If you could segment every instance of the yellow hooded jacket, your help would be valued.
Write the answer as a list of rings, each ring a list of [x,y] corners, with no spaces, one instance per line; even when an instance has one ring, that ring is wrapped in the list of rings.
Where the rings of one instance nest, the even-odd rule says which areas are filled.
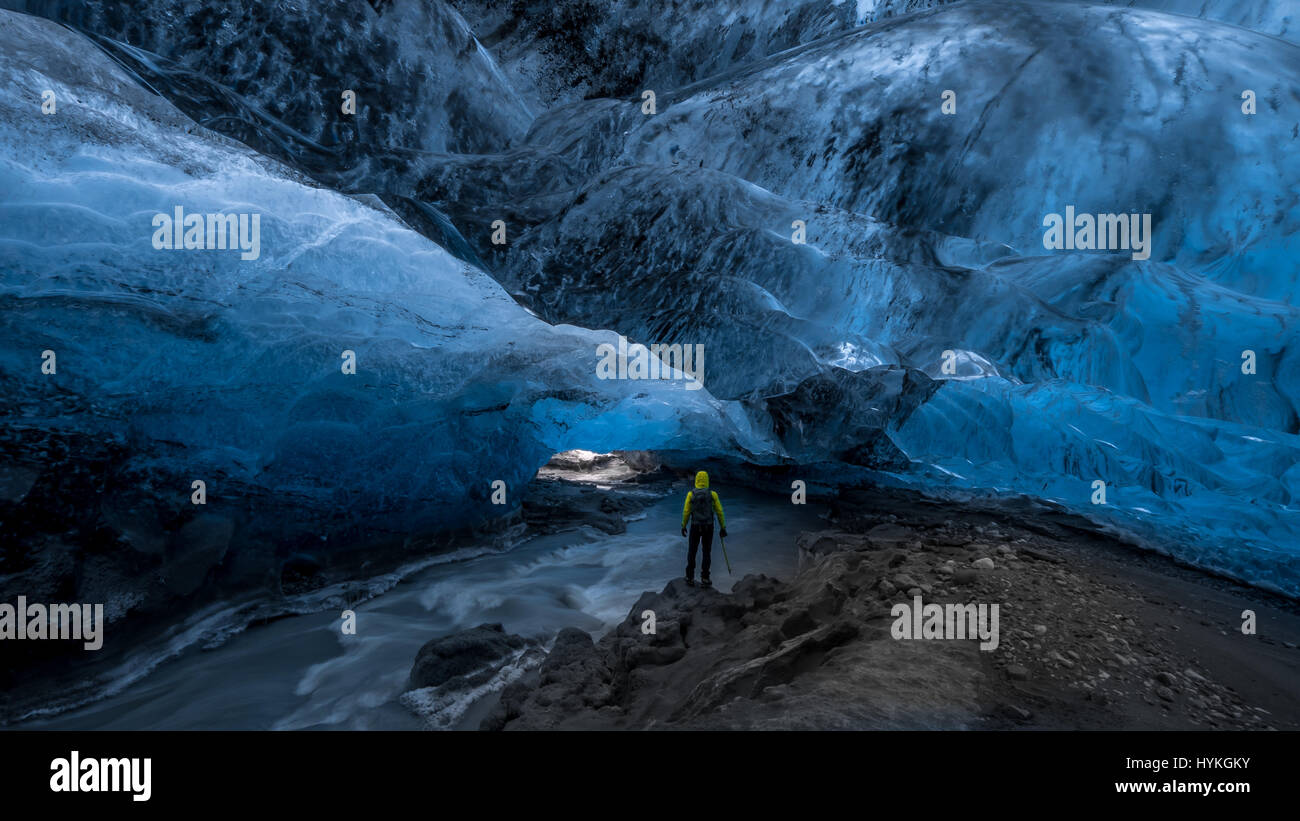
[[[716,492],[710,491],[712,505],[720,527],[725,528],[725,518],[722,506]],[[686,527],[690,517],[693,492],[688,492],[685,500],[682,517],[682,528]],[[698,471],[695,478],[695,488],[709,488],[708,474],[704,471]]]

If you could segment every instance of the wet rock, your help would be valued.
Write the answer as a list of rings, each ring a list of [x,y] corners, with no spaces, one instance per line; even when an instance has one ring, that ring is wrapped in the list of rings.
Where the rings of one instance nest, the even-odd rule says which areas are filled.
[[[452,635],[431,640],[419,649],[408,679],[408,690],[443,685],[452,679],[474,673],[504,659],[525,646],[525,640],[518,636],[506,634],[501,623],[481,625]]]

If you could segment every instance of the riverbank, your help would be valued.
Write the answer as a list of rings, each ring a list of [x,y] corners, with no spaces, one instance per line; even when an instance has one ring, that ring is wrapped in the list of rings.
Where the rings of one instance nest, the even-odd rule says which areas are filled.
[[[325,729],[630,728],[905,727],[1130,729],[1300,728],[1294,682],[1300,669],[1300,609],[1289,600],[1204,573],[1098,533],[1090,523],[1029,502],[945,504],[902,491],[848,490],[792,506],[790,496],[741,488],[722,466],[715,477],[729,517],[731,576],[716,546],[713,592],[680,584],[685,549],[675,524],[690,477],[620,460],[570,464],[561,459],[539,472],[520,514],[525,534],[513,546],[451,557],[398,578],[371,580],[371,596],[252,626],[163,656],[93,704],[23,723],[50,729]],[[918,592],[926,603],[998,604],[998,647],[986,653],[970,640],[893,640],[893,605],[913,602]],[[357,634],[342,633],[340,609],[355,611]],[[1243,610],[1256,613],[1256,635],[1241,634]],[[655,610],[655,633],[643,633],[645,610]]]
[[[1024,502],[1007,509],[957,509],[895,492],[853,491],[835,502],[826,530],[802,534],[798,542],[802,568],[791,580],[749,576],[730,593],[686,587],[680,579],[639,597],[623,622],[597,642],[579,629],[562,630],[545,661],[507,687],[484,729],[1300,729],[1300,615],[1295,602],[1184,567],[1091,530],[1081,520]],[[893,638],[894,606],[913,602],[918,594],[927,603],[981,603],[1000,606],[997,649],[981,652],[978,640],[901,640]],[[1255,615],[1255,634],[1242,633],[1244,610]],[[655,633],[644,632],[647,610],[655,615]]]
[[[400,703],[415,655],[428,640],[455,635],[482,622],[498,622],[536,647],[548,648],[559,630],[572,625],[600,636],[618,623],[639,592],[682,573],[685,540],[674,536],[688,482],[647,464],[630,470],[625,459],[599,464],[569,464],[559,458],[533,481],[518,518],[522,529],[509,545],[472,545],[462,554],[431,553],[428,565],[400,576],[347,584],[374,592],[364,598],[326,600],[311,611],[237,628],[211,642],[193,642],[166,655],[167,647],[138,646],[137,659],[158,659],[152,668],[123,668],[130,675],[104,697],[71,710],[29,718],[21,727],[72,730],[351,729],[405,730],[430,726],[474,729],[505,681],[482,681],[481,689],[445,687],[417,713]],[[800,530],[818,526],[817,507],[790,510],[781,497],[733,486],[723,489],[727,512],[748,523],[750,534],[734,548],[748,569],[788,578],[797,563],[788,546]],[[354,611],[356,634],[343,633],[341,611]],[[718,558],[717,583],[729,584]]]

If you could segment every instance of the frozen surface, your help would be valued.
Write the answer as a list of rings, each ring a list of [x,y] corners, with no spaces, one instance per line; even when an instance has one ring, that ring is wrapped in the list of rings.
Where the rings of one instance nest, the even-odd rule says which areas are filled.
[[[1052,499],[1198,564],[1296,593],[1297,292],[1300,270],[1300,121],[1284,102],[1300,96],[1300,49],[1290,42],[1218,21],[1143,9],[1016,2],[956,5],[866,25],[660,96],[657,115],[596,100],[539,116],[525,143],[554,151],[590,176],[578,194],[524,235],[526,254],[489,256],[498,276],[545,317],[673,338],[704,339],[735,364],[709,384],[719,396],[746,400],[796,459],[830,456],[877,468],[916,488],[1028,493]],[[1087,213],[1150,213],[1154,228],[1149,260],[1121,252],[1050,252],[1043,248],[1043,218],[1070,206]],[[957,114],[941,113],[941,92],[957,88]],[[1257,114],[1241,113],[1241,90],[1257,92]],[[791,242],[795,219],[807,224],[807,245]],[[1097,481],[1107,483],[1106,505],[1092,504]],[[944,352],[950,350],[957,372],[943,373]]]
[[[1263,585],[1299,594],[1297,284],[1300,272],[1300,49],[1291,40],[1292,4],[1145,2],[1142,8],[1050,2],[931,4],[846,3],[724,4],[692,18],[690,3],[673,3],[643,42],[619,41],[605,12],[566,31],[591,33],[574,54],[557,51],[546,30],[506,32],[484,3],[428,4],[421,13],[475,29],[488,45],[401,26],[382,3],[350,29],[325,8],[319,29],[377,33],[364,61],[434,49],[437,72],[386,73],[398,112],[436,108],[457,75],[472,83],[471,107],[499,129],[374,123],[373,139],[322,160],[312,153],[329,135],[305,108],[268,113],[271,97],[317,99],[285,66],[309,43],[283,36],[257,71],[231,73],[238,37],[194,63],[174,20],[138,35],[126,24],[108,33],[150,53],[103,44],[134,68],[120,69],[71,32],[6,15],[0,168],[4,214],[0,243],[6,344],[0,362],[9,431],[71,430],[122,443],[124,486],[204,475],[253,495],[282,494],[308,533],[341,509],[392,527],[449,526],[489,514],[488,482],[499,477],[514,489],[556,450],[634,448],[730,453],[761,461],[842,462],[935,494],[1022,493],[1050,499],[1187,560]],[[260,211],[263,256],[247,263],[228,253],[153,251],[148,219],[181,203],[190,211]],[[618,332],[638,341],[705,345],[705,390],[594,379],[595,345]],[[1151,213],[1152,256],[1044,250],[1042,218],[1070,206],[1084,213]],[[686,70],[649,61],[629,75],[566,74],[589,45],[602,67],[640,50],[653,36],[736,43]],[[196,128],[186,115],[202,100],[210,126],[312,174],[320,188],[273,161]],[[46,86],[59,92],[60,115],[43,118],[34,102]],[[648,77],[658,84],[657,114],[642,114],[638,90]],[[490,245],[488,224],[499,217],[510,225],[509,245]],[[59,350],[59,376],[40,375],[40,350]],[[342,349],[357,351],[358,376],[338,372]],[[956,114],[940,111],[943,90],[957,90]],[[1257,113],[1241,113],[1243,89],[1256,91]],[[576,6],[559,2],[546,19],[563,20]],[[139,86],[155,80],[175,109]],[[806,244],[791,242],[796,219],[806,224]],[[1242,373],[1243,352],[1254,353],[1256,373]]]
[[[0,6],[53,18],[88,32],[126,57],[143,61],[156,70],[174,72],[176,101],[197,120],[243,139],[263,121],[275,125],[278,141],[307,141],[317,151],[348,156],[364,145],[428,151],[477,152],[499,150],[528,127],[531,113],[461,17],[442,0],[355,2],[347,0],[258,0],[254,2],[213,2],[202,0],[5,0]],[[234,118],[219,101],[206,99],[214,83],[245,110]],[[355,115],[343,115],[344,91],[355,92]]]
[[[629,105],[601,143],[588,140],[567,149],[589,169],[630,164],[710,168],[734,175],[783,196],[814,201],[901,224],[1010,245],[1026,255],[1042,252],[1043,216],[1073,206],[1080,213],[1151,213],[1155,224],[1151,256],[1253,296],[1295,303],[1300,252],[1300,158],[1297,119],[1281,102],[1300,92],[1300,48],[1286,41],[1221,24],[1156,12],[1056,3],[962,4],[867,26],[769,58],[738,71],[659,97],[659,114],[649,118]],[[529,140],[557,145],[571,118],[588,116],[581,108],[565,108],[538,119]],[[1243,89],[1255,90],[1259,112],[1248,117],[1239,111]],[[958,89],[956,115],[941,112],[941,94]]]
[[[602,451],[635,446],[715,449],[733,442],[759,450],[743,416],[681,380],[643,382],[596,379],[597,346],[616,334],[547,325],[519,306],[497,283],[376,208],[303,182],[290,170],[196,126],[164,101],[141,89],[80,37],[45,21],[4,13],[0,18],[0,77],[13,92],[0,101],[0,301],[2,410],[8,459],[40,464],[43,457],[31,444],[51,434],[74,434],[122,446],[123,458],[110,467],[129,493],[157,496],[178,512],[188,508],[191,478],[208,481],[206,513],[243,521],[247,500],[284,500],[295,513],[260,527],[325,536],[330,517],[382,523],[384,529],[455,527],[484,521],[517,504],[519,491],[551,454],[580,445]],[[156,250],[152,218],[180,206],[190,213],[260,214],[260,257],[249,261],[231,250]],[[57,95],[57,114],[43,116],[37,102],[47,87]],[[508,487],[506,509],[487,503],[495,479]],[[57,354],[57,374],[41,373],[44,350]],[[356,353],[357,374],[342,373],[344,351]],[[115,497],[105,507],[131,507]]]

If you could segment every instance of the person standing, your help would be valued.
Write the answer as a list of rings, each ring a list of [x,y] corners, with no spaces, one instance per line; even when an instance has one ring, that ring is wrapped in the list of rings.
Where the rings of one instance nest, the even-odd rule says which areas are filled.
[[[694,576],[697,548],[702,547],[701,577],[700,584],[705,587],[711,587],[711,548],[713,536],[713,520],[716,513],[721,538],[727,536],[724,512],[717,493],[710,490],[708,474],[702,470],[696,473],[694,488],[686,495],[682,517],[682,535],[688,537],[688,554],[686,570],[686,583],[691,586],[695,585]]]

